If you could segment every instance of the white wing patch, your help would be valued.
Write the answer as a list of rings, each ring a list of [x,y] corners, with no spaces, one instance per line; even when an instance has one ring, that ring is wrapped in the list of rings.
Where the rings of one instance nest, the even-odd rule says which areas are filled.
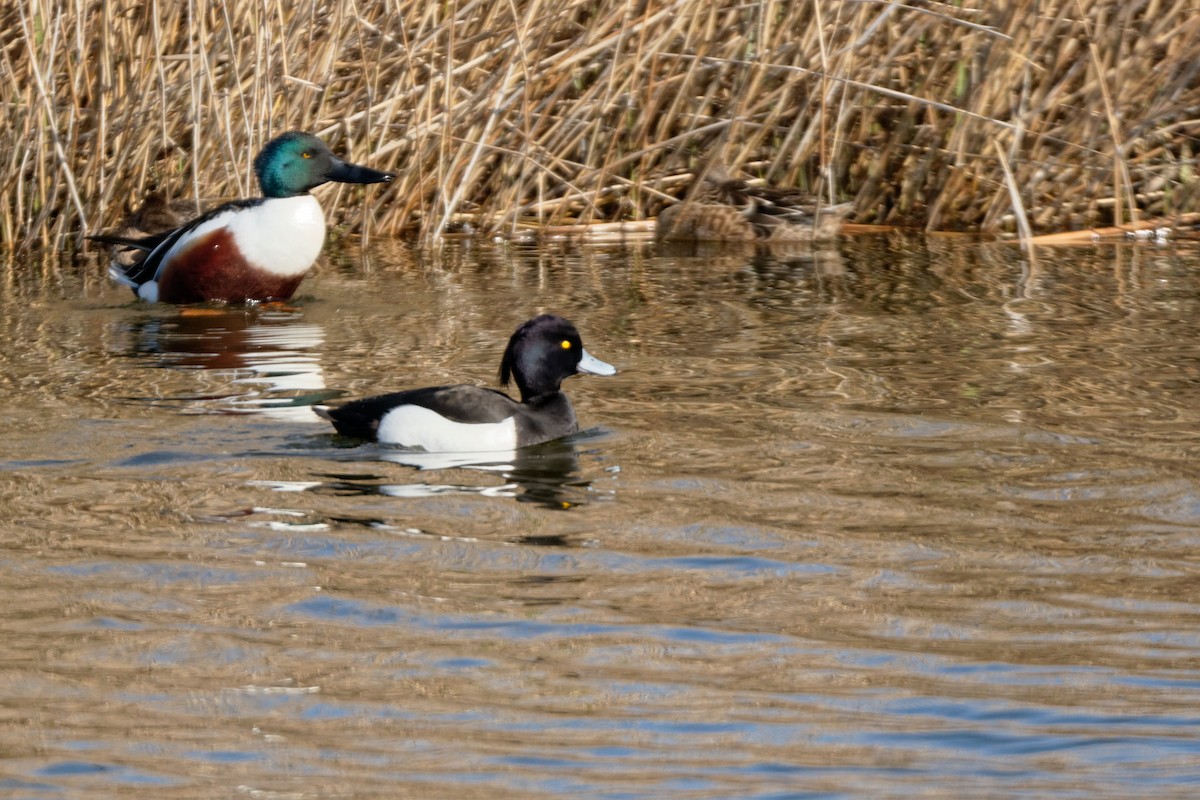
[[[515,417],[510,417],[498,423],[461,423],[452,421],[429,409],[413,405],[404,405],[387,412],[381,419],[376,438],[381,442],[411,447],[420,447],[431,453],[462,452],[485,452],[515,449],[517,437]]]

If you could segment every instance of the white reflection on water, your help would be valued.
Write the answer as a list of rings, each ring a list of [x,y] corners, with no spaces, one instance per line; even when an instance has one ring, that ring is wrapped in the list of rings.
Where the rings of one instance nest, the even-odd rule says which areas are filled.
[[[155,316],[129,325],[133,341],[130,349],[136,357],[154,357],[158,367],[180,370],[204,370],[210,373],[205,383],[216,384],[214,392],[180,394],[171,399],[187,404],[189,411],[206,413],[260,413],[279,420],[311,421],[311,404],[338,394],[326,391],[324,373],[317,356],[326,339],[324,327],[305,320],[299,309],[267,310],[252,306],[225,309],[187,308],[167,316]],[[146,398],[160,403],[162,398]]]
[[[376,495],[403,498],[431,497],[448,494],[457,494],[512,498],[518,501],[564,510],[613,497],[616,488],[601,489],[582,474],[581,455],[594,456],[595,450],[580,450],[581,445],[589,445],[606,436],[603,432],[593,429],[567,438],[517,450],[470,453],[431,453],[368,443],[334,452],[343,463],[371,465],[393,464],[423,472],[438,472],[438,480],[399,482],[382,478],[374,473],[329,475],[324,481],[283,481],[258,485],[271,485],[276,491]],[[619,474],[619,467],[611,466],[604,469],[609,476]],[[327,458],[330,453],[313,453]]]

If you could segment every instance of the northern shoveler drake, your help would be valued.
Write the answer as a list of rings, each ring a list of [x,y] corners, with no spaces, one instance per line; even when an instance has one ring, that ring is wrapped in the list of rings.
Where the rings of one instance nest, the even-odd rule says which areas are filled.
[[[816,197],[798,191],[750,184],[746,181],[732,178],[720,165],[707,166],[698,186],[693,186],[688,197],[660,211],[656,227],[656,239],[661,242],[727,241],[798,242],[830,239],[836,235],[854,204],[821,205]]]
[[[136,248],[147,252],[140,262],[126,266],[114,259],[108,274],[115,280],[132,288],[138,298],[151,302],[186,303],[213,301],[239,302],[289,299],[319,254],[325,238],[325,219],[320,204],[308,191],[329,181],[364,184],[390,181],[395,175],[340,161],[319,138],[308,133],[288,132],[268,142],[253,163],[264,196],[228,202],[173,229],[140,238],[104,235],[88,237],[97,241]]]
[[[561,390],[562,381],[573,374],[584,373],[606,376],[616,374],[616,368],[587,354],[575,325],[560,316],[542,315],[524,322],[512,335],[502,357],[499,376],[502,387],[514,379],[520,392],[520,402],[499,391],[467,384],[422,388],[358,400],[335,408],[316,406],[314,412],[333,423],[338,434],[439,453],[506,451],[554,440],[576,432],[579,427],[571,402]]]

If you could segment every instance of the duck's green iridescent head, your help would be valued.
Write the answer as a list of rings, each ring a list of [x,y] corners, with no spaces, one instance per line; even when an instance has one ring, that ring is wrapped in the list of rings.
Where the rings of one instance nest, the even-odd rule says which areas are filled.
[[[386,182],[395,177],[393,173],[383,172],[345,162],[335,157],[322,140],[311,134],[293,131],[281,135],[267,143],[254,161],[254,167],[265,198],[283,198],[304,194],[321,184],[331,181],[364,184]]]

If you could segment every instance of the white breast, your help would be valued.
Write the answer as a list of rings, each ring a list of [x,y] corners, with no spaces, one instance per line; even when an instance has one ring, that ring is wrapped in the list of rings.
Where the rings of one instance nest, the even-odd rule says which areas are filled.
[[[381,419],[377,437],[380,442],[401,445],[407,447],[420,447],[429,452],[441,453],[450,452],[477,452],[511,450],[516,447],[516,427],[515,416],[497,423],[482,423],[474,424],[454,422],[443,417],[434,411],[420,406],[405,405],[387,412]]]
[[[325,236],[325,219],[319,202],[311,194],[287,198],[271,198],[252,208],[235,213],[227,220],[239,249],[250,263],[265,271],[282,276],[292,276],[302,274],[310,268],[319,256]]]

